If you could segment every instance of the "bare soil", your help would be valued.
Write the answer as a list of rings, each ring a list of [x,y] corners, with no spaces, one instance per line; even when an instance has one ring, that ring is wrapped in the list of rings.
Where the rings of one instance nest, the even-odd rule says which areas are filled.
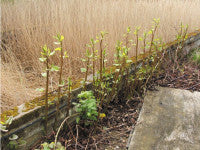
[[[153,76],[153,77],[149,85],[149,88],[151,88],[156,85],[157,86],[167,87],[183,89],[193,91],[200,91],[200,66],[198,66],[190,61],[189,62],[187,58],[184,58],[180,63],[177,69],[174,70],[173,67],[173,63],[168,63],[166,69],[163,69],[163,72],[158,76],[160,77]]]
[[[143,99],[139,98],[141,97],[132,97],[127,100],[122,100],[116,104],[117,103],[112,103],[109,107],[107,111],[106,117],[101,120],[98,124],[96,128],[92,127],[88,127],[90,126],[84,128],[80,125],[71,124],[66,126],[67,130],[65,128],[64,130],[59,133],[61,133],[58,139],[66,148],[68,150],[81,149],[79,150],[86,149],[95,149],[102,150],[109,149],[107,150],[115,149],[119,149],[121,150],[126,149],[126,146],[129,135],[133,125],[136,124],[139,113],[143,103]],[[53,142],[55,134],[53,132],[52,135],[48,138],[49,142]],[[33,149],[37,147],[38,148],[41,146],[37,146],[33,148]],[[42,144],[45,141],[41,141]]]

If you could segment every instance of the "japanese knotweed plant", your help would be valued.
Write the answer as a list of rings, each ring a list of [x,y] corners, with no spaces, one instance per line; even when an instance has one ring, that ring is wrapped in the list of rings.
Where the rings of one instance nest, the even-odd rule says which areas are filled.
[[[54,126],[56,127],[57,123],[57,121],[59,114],[60,99],[61,97],[61,89],[64,85],[64,81],[62,79],[63,72],[63,68],[64,58],[68,58],[67,52],[63,50],[63,44],[64,36],[59,34],[58,35],[54,37],[57,41],[53,43],[59,46],[56,49],[55,47],[55,51],[60,51],[60,55],[59,53],[60,59],[59,75],[58,91],[58,96],[56,102],[56,111],[57,109],[56,113],[55,122]]]
[[[157,28],[159,27],[160,19],[158,19],[154,18],[153,20],[153,24],[155,24],[151,27],[153,28],[147,33],[150,34],[151,34],[151,38],[149,51],[149,55],[151,55],[152,49],[153,44],[156,32]]]
[[[152,61],[153,55],[152,57],[152,52],[154,52],[155,41],[158,39],[155,40],[156,32],[159,26],[160,20],[161,19],[155,19],[154,17],[153,22],[153,24],[151,29],[146,33],[144,33],[143,37],[144,37],[143,41],[144,45],[143,47],[145,52],[146,50],[146,48],[149,52],[149,56],[148,54],[147,60],[148,66],[151,66],[150,62],[151,63]],[[146,41],[147,36],[150,36],[150,41],[146,44],[145,40]]]
[[[45,72],[43,73],[42,74],[43,77],[46,78],[46,85],[44,90],[44,88],[39,88],[36,90],[43,92],[45,90],[45,123],[44,127],[45,125],[45,131],[47,136],[47,131],[48,115],[48,97],[49,83],[50,71],[59,71],[59,67],[54,65],[50,63],[50,57],[51,57],[55,54],[55,50],[53,50],[53,51],[49,49],[45,44],[42,49],[41,56],[42,54],[41,58],[38,59],[45,64]]]
[[[66,116],[70,115],[69,114],[69,112],[71,104],[71,97],[72,83],[70,76],[68,79],[68,84],[67,82],[68,88],[67,92],[68,90],[67,96],[68,94],[67,105],[67,112]]]
[[[136,40],[135,43],[131,44],[134,46],[135,46],[135,63],[134,67],[135,65],[134,69],[137,70],[138,60],[138,53],[139,41],[141,41],[141,38],[139,38],[139,33],[140,27],[135,27],[135,29],[133,33],[135,37]],[[137,83],[138,83],[137,76],[132,75],[130,76],[131,77],[127,76],[128,86],[126,87],[130,87],[125,91],[131,95],[132,93],[132,89],[134,89],[138,86]],[[131,87],[135,87],[133,88],[129,88]]]
[[[85,55],[86,59],[82,59],[82,61],[86,63],[86,67],[85,68],[81,68],[81,72],[85,73],[85,77],[83,81],[82,80],[83,88],[85,91],[86,89],[86,84],[88,76],[89,70],[92,66],[91,63],[91,59],[93,56],[88,48],[87,50],[86,48],[86,52]]]
[[[197,48],[192,54],[192,60],[196,65],[200,67],[200,48]]]
[[[122,80],[125,75],[125,81],[126,81],[125,86],[128,86],[129,70],[129,65],[132,61],[128,56],[128,51],[129,51],[131,47],[129,47],[129,43],[132,43],[132,40],[129,40],[129,36],[131,32],[130,26],[129,28],[128,26],[126,34],[124,34],[125,40],[125,45],[123,45],[123,42],[118,41],[116,45],[116,49],[115,60],[114,66],[116,67],[115,72],[113,76],[111,90],[107,103],[107,105],[116,98],[119,89],[122,84]]]
[[[96,36],[96,39],[91,39],[89,44],[85,45],[87,46],[85,57],[82,61],[85,62],[85,68],[81,68],[81,72],[85,73],[85,77],[83,81],[82,80],[83,88],[86,92],[86,83],[88,79],[88,74],[90,71],[90,69],[92,69],[93,81],[94,90],[94,94],[98,102],[98,119],[99,117],[101,108],[103,104],[103,101],[105,97],[106,93],[106,82],[104,82],[107,74],[105,71],[105,66],[106,58],[105,60],[106,54],[106,45],[104,44],[103,43],[105,36],[108,33],[101,31],[99,36]],[[99,46],[100,50],[96,50],[95,48],[95,44],[98,43],[99,41]],[[96,64],[98,63],[99,65],[98,69],[95,67],[97,67]],[[97,70],[97,73],[95,73],[96,71]],[[97,62],[98,60],[99,62]]]
[[[155,39],[153,43],[153,48],[154,46],[153,50],[152,55],[151,54],[149,61],[150,59],[151,63],[149,67],[149,72],[146,78],[146,80],[143,88],[146,89],[146,86],[148,82],[152,77],[155,72],[157,72],[156,76],[157,74],[157,77],[160,73],[160,66],[164,58],[166,51],[165,47],[165,43],[161,41],[163,40],[160,39]]]
[[[63,147],[62,144],[59,142],[58,141],[55,145],[55,142],[52,142],[50,143],[45,142],[41,144],[42,148],[41,150],[66,150],[65,149],[64,145]],[[41,149],[34,149],[36,150],[40,150]]]
[[[142,65],[139,66],[139,68],[135,68],[136,72],[134,76],[133,74],[130,79],[132,88],[135,92],[136,86],[138,89],[138,91],[142,91],[141,90],[142,85],[144,90],[145,89],[147,83],[152,76],[155,70],[158,70],[159,73],[159,66],[162,59],[163,52],[164,48],[164,44],[161,39],[157,38],[155,38],[156,34],[156,31],[159,26],[159,19],[154,19],[153,21],[154,25],[152,27],[148,32],[144,32],[143,36],[142,37],[138,37],[138,29],[137,27],[134,33],[136,36],[136,45],[135,43],[136,49],[136,61],[138,61],[137,56],[137,46],[139,43],[139,41],[142,41],[143,45],[143,56]],[[145,54],[147,50],[149,51],[149,56],[148,54],[147,58]],[[150,42],[146,41],[146,40],[149,35],[150,37]],[[145,80],[145,84],[144,82]]]
[[[140,67],[136,73],[136,79],[138,79],[139,83],[138,87],[141,87],[142,85],[142,89],[145,90],[146,88],[146,86],[149,80],[152,78],[153,74],[157,73],[158,76],[160,73],[160,65],[162,62],[165,55],[165,43],[161,42],[163,41],[159,39],[155,39],[153,42],[152,51],[150,57],[149,55],[145,62],[145,60],[143,60],[143,64]],[[141,90],[141,88],[138,89]]]
[[[100,34],[99,38],[98,36],[99,42],[99,49],[100,47],[99,54],[99,70],[97,74],[97,77],[95,81],[95,92],[98,103],[99,101],[98,110],[98,119],[99,119],[103,104],[105,98],[107,93],[107,90],[110,90],[106,87],[108,87],[108,83],[106,79],[106,78],[108,74],[104,71],[106,71],[105,66],[105,62],[107,61],[106,58],[106,54],[107,44],[103,44],[103,42],[105,39],[106,34],[108,34],[107,32],[101,31]]]
[[[100,45],[99,56],[99,69],[100,83],[103,79],[103,74],[105,71],[105,66],[106,58],[105,60],[106,54],[106,44],[103,44],[104,38],[105,40],[105,35],[109,33],[102,31],[101,30],[100,34],[99,38],[98,36]]]
[[[188,36],[187,33],[188,29],[188,25],[185,26],[181,23],[179,30],[177,36],[176,34],[177,47],[174,54],[173,59],[174,59],[173,62],[174,60],[173,73],[174,71],[174,70],[179,68],[178,60],[179,56],[180,56],[181,59],[183,57],[179,55],[180,54],[181,54],[181,51],[183,47],[184,43]]]
[[[85,66],[86,66],[85,68],[81,68],[81,72],[84,72],[85,73],[85,77],[83,83],[84,90],[86,90],[86,83],[90,67],[92,69],[93,81],[93,86],[95,82],[96,63],[96,62],[98,58],[98,50],[95,49],[96,42],[97,43],[99,42],[98,37],[95,39],[91,38],[90,41],[89,45],[88,43],[87,45],[86,43],[87,49],[86,48],[85,58],[81,60],[85,63],[86,63]]]
[[[135,46],[136,57],[135,55],[136,58],[136,63],[137,65],[138,57],[138,51],[139,41],[139,37],[138,33],[140,29],[140,27],[136,27],[135,32],[134,30],[134,34],[136,37],[136,43],[134,44]],[[136,65],[135,64],[135,66],[136,66]]]
[[[3,132],[8,132],[7,128],[9,127],[9,124],[10,126],[13,120],[13,116],[9,116],[7,120],[5,122],[1,121],[0,124],[0,131]]]
[[[146,49],[147,47],[146,40],[147,36],[147,32],[144,32],[143,34],[143,38],[141,38],[141,41],[143,41],[143,60],[145,60]]]
[[[96,37],[98,38],[94,40],[93,38],[89,41],[91,41],[90,44],[86,45],[90,48],[91,48],[92,52],[92,67],[93,81],[93,85],[95,81],[96,64],[96,61],[98,57],[98,50],[95,50],[95,44],[99,42],[98,37]]]
[[[12,134],[9,138],[9,143],[8,143],[6,148],[10,150],[14,150],[18,149],[16,150],[21,149],[25,149],[26,148],[26,144],[27,142],[21,138],[17,137],[19,136],[15,134]]]
[[[79,112],[79,116],[77,117],[76,118],[76,122],[79,123],[81,119],[82,122],[83,120],[83,122],[85,126],[90,125],[91,125],[96,121],[97,121],[98,112],[97,111],[97,102],[95,97],[92,91],[82,91],[78,96],[79,103],[72,103],[75,105],[75,109],[78,114]]]
[[[126,88],[124,91],[126,91],[126,94],[124,95],[128,95],[130,93],[129,91],[131,83],[130,77],[134,77],[129,74],[130,70],[130,65],[132,62],[132,60],[128,57],[128,53],[132,46],[135,46],[135,51],[136,57],[135,55],[136,60],[135,65],[135,69],[136,69],[138,58],[138,53],[139,41],[140,39],[138,33],[140,27],[136,27],[133,33],[136,37],[136,42],[134,45],[132,39],[129,39],[131,32],[130,26],[129,28],[128,26],[126,34],[124,34],[125,40],[125,42],[118,42],[116,46],[115,63],[116,68],[113,81],[111,95],[110,93],[110,98],[108,102],[109,104],[115,97],[116,99],[116,93],[117,95],[118,91],[122,85],[123,83]],[[122,82],[122,79],[126,80],[125,81],[125,83]]]

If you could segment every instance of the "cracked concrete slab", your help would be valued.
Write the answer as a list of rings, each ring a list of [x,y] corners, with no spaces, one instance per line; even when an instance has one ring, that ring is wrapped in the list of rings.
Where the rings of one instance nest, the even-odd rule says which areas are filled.
[[[158,91],[148,91],[146,97],[145,95],[144,104],[139,117],[138,122],[132,135],[131,140],[129,147],[129,150],[200,150],[200,92],[192,92],[185,90],[158,87]]]

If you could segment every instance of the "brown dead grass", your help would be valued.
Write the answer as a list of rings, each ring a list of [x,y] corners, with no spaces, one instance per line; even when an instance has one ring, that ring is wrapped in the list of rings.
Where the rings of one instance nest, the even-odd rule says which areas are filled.
[[[1,68],[2,88],[1,106],[3,111],[29,100],[41,94],[34,91],[36,88],[44,85],[44,81],[41,77],[41,72],[43,72],[43,65],[37,60],[40,56],[41,46],[47,44],[50,48],[54,47],[53,42],[53,35],[60,33],[65,36],[64,47],[68,52],[70,58],[66,61],[64,70],[65,74],[65,79],[71,75],[73,79],[81,77],[79,67],[83,66],[79,58],[84,55],[85,49],[85,45],[91,37],[94,37],[102,30],[109,32],[109,37],[106,41],[109,45],[108,63],[112,63],[113,51],[116,41],[120,39],[128,26],[134,27],[137,26],[141,26],[143,31],[147,30],[151,27],[153,18],[160,18],[160,27],[157,35],[167,41],[173,40],[177,32],[178,25],[182,22],[185,24],[189,24],[190,32],[200,27],[200,15],[199,11],[200,5],[200,0],[143,0],[28,0],[16,0],[14,4],[10,3],[1,3],[2,12],[1,35],[4,44],[2,48],[2,64]],[[57,81],[54,74],[51,84],[52,82],[51,90],[53,90]],[[53,61],[56,63],[59,57],[55,57]],[[130,55],[134,55],[134,50],[131,50]]]

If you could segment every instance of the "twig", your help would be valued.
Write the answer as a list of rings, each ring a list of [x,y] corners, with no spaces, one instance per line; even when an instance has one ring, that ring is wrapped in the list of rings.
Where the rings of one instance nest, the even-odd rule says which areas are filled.
[[[93,136],[92,139],[93,139],[96,150],[99,149],[97,147],[96,140]]]
[[[87,150],[88,145],[90,140],[90,137],[93,132],[93,130],[92,130],[89,135],[86,147],[85,146],[85,150]]]
[[[189,90],[199,85],[200,85],[200,83],[198,83],[188,88],[185,89],[188,90]]]
[[[76,138],[75,150],[77,150],[77,146],[78,136],[78,126],[76,124],[76,129],[77,133]]]
[[[176,78],[171,81],[172,82],[183,77],[185,77],[185,74],[181,76]]]
[[[74,140],[76,141],[76,137],[74,136],[73,131],[71,127],[72,126],[69,126],[68,122],[67,124],[70,130],[70,132],[72,135]]]
[[[88,138],[87,144],[85,148],[85,150],[87,150],[88,144],[90,140],[90,135]]]
[[[106,129],[106,131],[110,131],[110,130],[118,128],[123,126],[127,124],[120,124],[122,125],[115,126],[108,129]]]
[[[69,125],[67,122],[67,124],[68,126],[72,135],[74,140],[75,140],[77,145],[82,148],[84,148],[82,149],[86,148],[79,143],[78,144],[78,140],[75,139],[77,139],[74,135],[72,131],[72,129]],[[76,146],[76,145],[75,144],[75,146]]]

